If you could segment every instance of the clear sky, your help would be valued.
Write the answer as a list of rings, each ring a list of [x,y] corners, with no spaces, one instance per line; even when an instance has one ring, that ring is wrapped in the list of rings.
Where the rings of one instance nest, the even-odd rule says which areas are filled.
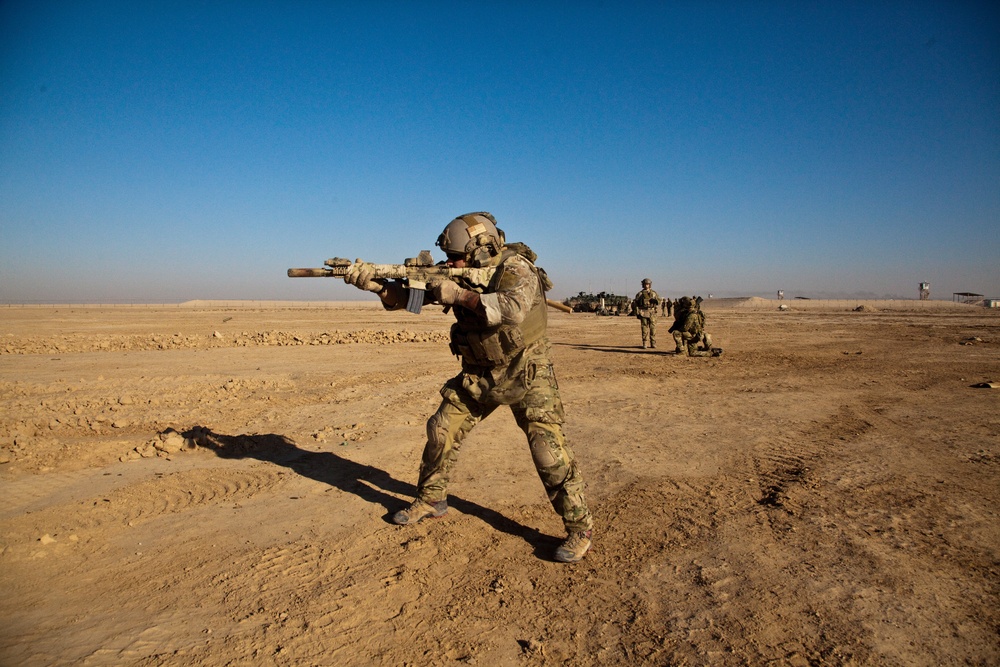
[[[443,226],[457,214],[488,209],[510,238],[531,245],[556,284],[552,297],[602,290],[632,295],[647,276],[661,294],[828,296],[864,294],[916,298],[920,281],[929,281],[934,299],[962,290],[1000,298],[1000,6],[995,2],[825,2],[773,1],[623,2],[520,0],[447,2],[262,0],[182,2],[4,0],[0,2],[0,302],[172,302],[193,299],[344,299],[364,296],[337,280],[289,280],[288,266],[317,266],[333,255],[392,264],[430,248]]]

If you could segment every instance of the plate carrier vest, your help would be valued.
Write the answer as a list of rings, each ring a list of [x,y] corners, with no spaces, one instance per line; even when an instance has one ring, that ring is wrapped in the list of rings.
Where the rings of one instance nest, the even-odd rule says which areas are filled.
[[[480,293],[501,291],[510,287],[511,277],[504,269],[505,263],[511,258],[519,255],[528,262],[539,281],[539,294],[520,325],[504,324],[486,326],[482,319],[464,308],[458,307],[454,310],[457,321],[452,325],[450,348],[453,354],[460,356],[464,363],[490,368],[494,368],[508,363],[521,352],[544,336],[547,324],[547,308],[544,293],[553,286],[543,271],[532,263],[536,256],[526,245],[514,243],[505,246],[501,253],[497,270],[486,289],[471,287]]]

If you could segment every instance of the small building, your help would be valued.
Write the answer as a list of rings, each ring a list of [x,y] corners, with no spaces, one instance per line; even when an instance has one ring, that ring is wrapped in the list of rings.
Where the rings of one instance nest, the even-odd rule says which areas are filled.
[[[983,299],[983,294],[964,292],[959,292],[957,293],[953,293],[953,302],[957,302],[967,304],[973,304]]]
[[[985,299],[983,302],[984,307],[991,308],[1000,308],[1000,299]]]

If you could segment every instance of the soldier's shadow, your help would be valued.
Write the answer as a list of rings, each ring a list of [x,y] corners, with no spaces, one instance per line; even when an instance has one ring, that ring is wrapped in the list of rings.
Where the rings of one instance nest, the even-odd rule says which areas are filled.
[[[398,480],[379,468],[355,462],[331,452],[311,452],[300,448],[287,437],[276,434],[258,434],[228,435],[216,433],[205,427],[196,426],[181,434],[193,441],[200,447],[213,451],[218,457],[236,459],[251,458],[286,467],[300,475],[352,494],[370,503],[382,506],[386,512],[382,519],[390,524],[392,514],[406,505],[410,501],[399,499],[415,497],[416,486]],[[508,518],[496,511],[454,495],[448,495],[448,505],[458,511],[478,518],[496,530],[522,538],[533,547],[536,556],[547,557],[560,540]]]
[[[618,346],[598,345],[574,343],[555,342],[551,345],[558,346],[565,346],[580,350],[586,350],[605,353],[652,355],[674,355],[674,349],[670,348],[662,350],[658,349],[644,349],[640,346]]]

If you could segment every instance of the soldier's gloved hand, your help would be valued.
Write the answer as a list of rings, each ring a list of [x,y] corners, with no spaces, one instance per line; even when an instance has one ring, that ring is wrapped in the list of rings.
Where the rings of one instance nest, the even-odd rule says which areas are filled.
[[[457,305],[473,310],[479,305],[480,301],[478,293],[474,291],[465,289],[452,280],[444,280],[430,283],[428,289],[433,300],[441,304],[450,306]]]
[[[344,279],[347,284],[351,284],[360,289],[376,293],[382,291],[387,281],[383,279],[375,279],[375,273],[373,265],[357,259],[354,264],[350,267],[345,275]]]
[[[428,285],[429,292],[434,300],[443,305],[453,305],[457,304],[462,292],[466,291],[455,282],[451,280],[434,281]]]

